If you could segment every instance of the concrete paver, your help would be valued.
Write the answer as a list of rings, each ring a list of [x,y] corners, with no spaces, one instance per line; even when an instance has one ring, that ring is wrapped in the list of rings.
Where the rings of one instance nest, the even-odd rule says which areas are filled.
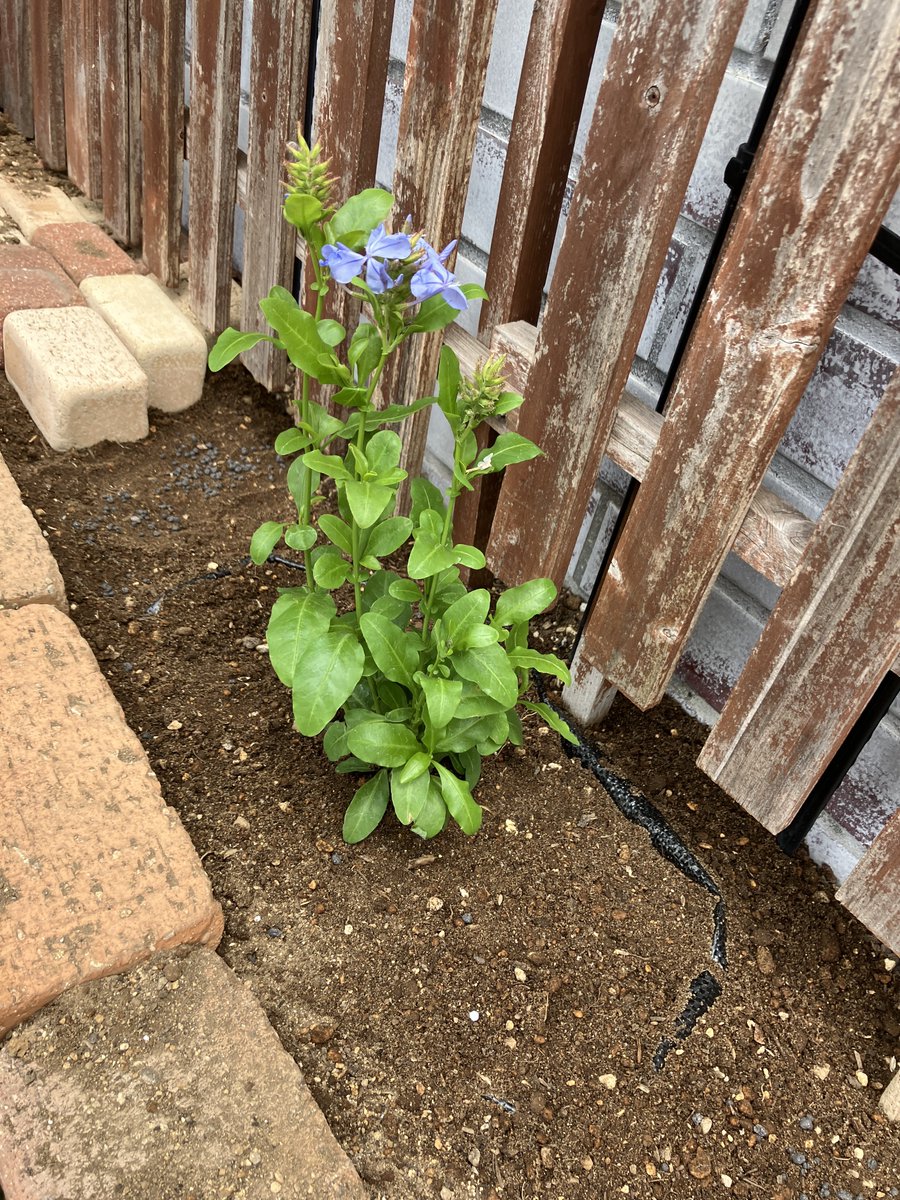
[[[43,188],[30,183],[27,188],[20,187],[7,178],[0,178],[0,206],[16,224],[27,239],[31,240],[34,234],[41,226],[52,223],[83,222],[83,216],[68,196],[58,187]]]
[[[60,307],[71,305],[83,306],[86,302],[79,290],[50,255],[34,247],[26,246],[0,245],[0,336],[6,316],[11,312],[22,309]],[[0,338],[0,365],[3,364],[2,338]]]
[[[145,268],[126,253],[94,223],[82,221],[78,223],[63,223],[42,225],[31,239],[34,246],[44,249],[52,255],[76,284],[80,284],[88,277],[143,273]]]
[[[92,653],[70,619],[48,605],[30,604],[19,610],[0,610],[0,1035],[65,990],[83,981],[126,970],[160,949],[188,942],[216,944],[222,932],[222,914],[195,850],[175,811],[167,807],[139,740],[130,729]]]
[[[147,377],[99,315],[86,307],[13,311],[4,321],[3,340],[6,373],[44,437],[56,451],[89,446],[104,440],[124,442],[142,439],[149,431],[147,412]]]
[[[33,514],[23,501],[15,480],[0,456],[0,609],[17,608],[30,603],[52,604],[67,614],[68,608],[63,580],[56,562]]]
[[[14,1033],[0,1050],[0,1177],[8,1200],[82,1200],[174,1200],[178,1198],[249,1200],[363,1200],[366,1191],[312,1098],[294,1061],[287,1055],[251,992],[216,955],[207,950],[180,951],[156,957],[131,973],[92,983],[68,993]]]
[[[201,397],[206,370],[207,352],[206,340],[159,284],[148,276],[118,276],[94,276],[81,283],[81,290],[89,305],[104,318],[144,371],[148,379],[148,406],[168,412],[179,412],[193,405]]]

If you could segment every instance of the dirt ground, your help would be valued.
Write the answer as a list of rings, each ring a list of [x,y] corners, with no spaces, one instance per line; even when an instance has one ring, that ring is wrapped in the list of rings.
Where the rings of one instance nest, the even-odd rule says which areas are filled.
[[[283,463],[270,448],[286,421],[281,401],[260,391],[238,367],[209,383],[202,403],[181,416],[154,415],[146,442],[56,455],[46,446],[6,381],[0,377],[0,450],[47,535],[66,580],[73,618],[92,647],[206,866],[227,918],[222,956],[252,987],[362,1177],[383,1200],[663,1197],[681,1200],[710,1192],[773,1199],[899,1195],[900,1134],[875,1108],[897,1062],[899,967],[833,899],[834,887],[804,856],[791,860],[693,765],[705,733],[669,701],[643,715],[620,698],[596,739],[614,768],[649,796],[717,882],[728,906],[728,969],[711,964],[712,899],[657,855],[643,830],[622,818],[593,775],[566,757],[556,736],[531,717],[524,747],[488,761],[479,797],[486,809],[484,829],[472,840],[453,829],[427,844],[391,822],[357,848],[341,843],[341,817],[356,784],[335,774],[316,743],[292,732],[290,699],[260,649],[276,588],[298,582],[288,567],[253,568],[244,556],[256,524],[288,513]],[[688,1000],[690,980],[705,968],[717,975],[723,994],[657,1073],[651,1060]],[[577,615],[563,603],[535,631],[544,647],[566,652]],[[0,164],[25,153],[7,139]]]

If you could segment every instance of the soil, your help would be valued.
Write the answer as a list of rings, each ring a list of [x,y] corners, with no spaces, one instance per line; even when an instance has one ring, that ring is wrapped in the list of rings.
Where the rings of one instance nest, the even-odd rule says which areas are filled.
[[[900,967],[834,900],[834,885],[802,854],[793,860],[693,765],[705,733],[670,701],[643,715],[621,698],[595,738],[613,767],[649,797],[718,883],[728,906],[728,969],[723,973],[709,960],[713,900],[656,854],[643,830],[623,819],[593,775],[571,760],[537,717],[525,721],[526,745],[487,762],[479,797],[486,809],[484,829],[470,840],[453,828],[427,844],[392,822],[353,849],[340,841],[342,816],[356,782],[333,773],[317,742],[293,733],[289,693],[276,680],[261,646],[276,588],[298,582],[289,566],[249,566],[245,548],[257,523],[286,514],[285,465],[270,447],[287,422],[282,399],[265,394],[236,366],[208,383],[202,402],[182,415],[156,414],[146,442],[59,454],[48,449],[5,380],[0,380],[0,450],[40,522],[65,577],[73,618],[95,653],[201,856],[227,916],[221,955],[252,988],[364,1180],[384,1200],[661,1197],[681,1200],[710,1192],[782,1200],[899,1194],[900,1134],[875,1107],[896,1065]],[[688,1001],[690,981],[703,969],[717,975],[723,994],[656,1072],[651,1059]],[[565,603],[536,625],[538,643],[561,652],[571,645],[576,613]]]

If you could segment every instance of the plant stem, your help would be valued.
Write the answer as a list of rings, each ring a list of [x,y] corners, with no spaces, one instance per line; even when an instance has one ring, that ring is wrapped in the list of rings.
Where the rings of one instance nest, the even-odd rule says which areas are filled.
[[[361,587],[361,570],[359,560],[359,527],[351,512],[350,516],[351,534],[352,579],[354,588],[355,608],[358,622],[361,611],[362,596]],[[365,440],[365,415],[369,410],[369,406],[383,369],[387,355],[385,350],[382,355],[380,362],[371,374],[365,401],[360,407],[360,424],[356,445],[360,452],[364,452]],[[354,459],[354,473],[359,480],[359,468]]]
[[[313,472],[307,469],[304,475],[302,510],[300,514],[300,524],[309,524],[311,520],[312,480]],[[311,247],[307,244],[307,262],[312,261],[318,286],[316,297],[315,317],[316,321],[321,319],[324,299],[321,274],[316,261],[316,256]],[[309,417],[310,413],[309,404],[310,376],[303,372],[301,396],[300,417],[303,423],[310,425]],[[304,568],[307,590],[312,591],[316,590],[310,563],[310,551],[306,549],[303,553]]]

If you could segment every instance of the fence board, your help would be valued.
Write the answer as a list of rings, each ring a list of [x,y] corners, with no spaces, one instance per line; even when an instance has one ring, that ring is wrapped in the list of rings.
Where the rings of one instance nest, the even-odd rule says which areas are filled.
[[[519,429],[541,445],[546,455],[504,479],[491,539],[488,565],[510,585],[542,573],[562,583],[608,438],[694,163],[742,17],[744,0],[690,0],[677,6],[662,0],[638,0],[622,9],[606,67],[538,341]]]
[[[397,213],[412,214],[416,228],[424,228],[438,250],[460,232],[498,0],[416,0],[413,10],[398,135],[398,151],[394,179]],[[431,391],[437,371],[442,336],[438,333],[414,338],[401,349],[386,386],[395,402],[408,403]],[[412,476],[420,472],[430,414],[426,410],[405,421],[402,465]],[[406,488],[401,488],[400,504],[405,504]]]
[[[900,375],[897,371],[816,529],[795,575],[783,591],[768,622],[699,757],[699,766],[773,834],[787,826],[875,691],[900,649]]]
[[[31,6],[18,0],[0,0],[0,105],[10,118],[19,133],[28,138],[34,135],[34,112],[33,108]]]
[[[296,136],[297,125],[303,121],[309,51],[312,0],[274,0],[268,5],[253,5],[247,191],[244,230],[244,264],[242,281],[243,329],[268,329],[257,303],[276,284],[292,289],[297,232],[280,217],[283,173],[279,168],[285,157],[285,143]],[[242,361],[256,379],[271,391],[283,388],[287,379],[286,357],[267,342],[242,355]]]
[[[34,127],[36,149],[46,166],[55,171],[64,171],[66,164],[66,138],[65,129],[62,0],[31,0],[31,21]]]
[[[151,270],[168,286],[176,287],[179,277],[184,149],[184,5],[176,0],[141,0],[141,95],[143,180],[142,203],[144,259]]]
[[[643,709],[655,704],[663,694],[699,612],[822,351],[830,331],[900,179],[900,146],[894,134],[900,114],[900,7],[895,0],[857,0],[851,16],[842,0],[824,0],[815,7],[748,181],[707,300],[699,316],[669,404],[654,458],[634,503],[577,654],[568,701],[581,711],[590,710],[590,682],[603,672]],[[653,552],[648,556],[647,530],[653,530]]]
[[[896,953],[900,953],[900,811],[890,819],[836,894],[836,898],[873,933]]]
[[[67,168],[68,175],[89,198],[95,199],[101,195],[102,179],[101,145],[97,133],[101,126],[99,60],[99,38],[97,0],[63,0],[64,52],[64,78]]]
[[[132,22],[137,19],[134,9],[135,0],[97,0],[99,24],[103,34],[99,44],[99,74],[101,121],[101,161],[104,215],[116,235],[128,245],[139,241],[139,232],[132,227],[134,207],[131,194],[134,183],[134,144],[139,132],[133,126],[133,96],[139,81],[139,61],[133,56],[134,42]]]
[[[192,310],[206,329],[218,333],[228,324],[233,272],[233,243],[236,191],[240,79],[242,0],[192,0],[192,44],[189,139],[188,144],[189,184],[189,291]]]

